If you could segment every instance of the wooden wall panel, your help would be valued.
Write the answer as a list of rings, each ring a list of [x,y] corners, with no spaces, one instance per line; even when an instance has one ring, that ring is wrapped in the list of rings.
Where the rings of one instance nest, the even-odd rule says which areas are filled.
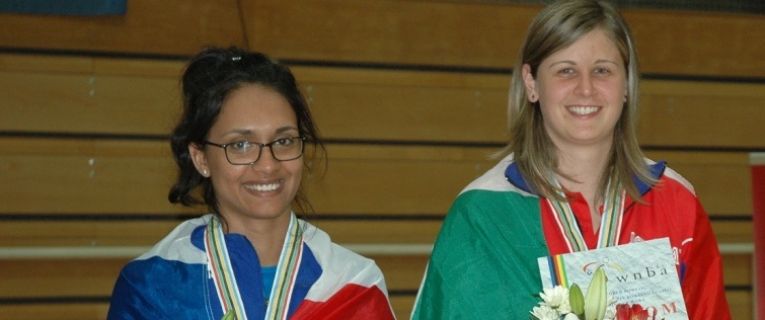
[[[87,260],[0,260],[0,270],[7,281],[0,282],[0,299],[17,298],[46,298],[73,299],[68,303],[48,306],[62,313],[62,317],[77,315],[85,319],[98,319],[95,315],[105,311],[102,304],[84,301],[77,304],[77,299],[83,300],[106,297],[110,294],[115,280],[120,269],[129,259],[91,259]],[[385,274],[389,289],[393,294],[391,299],[397,314],[408,314],[412,306],[414,295],[420,283],[427,257],[423,256],[415,257],[373,256]],[[730,285],[747,285],[751,283],[740,275],[751,275],[751,259],[730,259],[726,255],[726,280],[741,278],[741,282],[735,281],[725,281]],[[744,290],[730,290],[726,292],[733,311],[737,320],[739,315],[748,315],[751,310],[751,292]],[[0,309],[0,317],[4,314],[19,314],[29,303],[6,303]],[[32,312],[42,319],[49,318],[44,312]],[[34,305],[39,307],[47,305],[43,302]],[[739,310],[747,306],[750,310]],[[738,275],[733,272],[742,273]]]
[[[741,221],[727,221],[723,219],[714,219],[714,216],[712,221],[712,227],[717,239],[718,243],[752,243],[754,237],[754,233],[752,221],[748,219]]]
[[[753,314],[753,296],[752,292],[748,291],[727,291],[726,294],[729,305],[731,312],[732,319],[754,319]]]
[[[168,204],[165,195],[175,175],[167,144],[159,137],[167,135],[179,112],[178,78],[184,62],[171,60],[0,54],[0,99],[3,111],[0,123],[0,213],[0,249],[40,247],[141,248],[152,245],[177,224],[178,215],[196,215],[205,208],[186,209]],[[363,245],[428,245],[435,239],[442,217],[461,188],[495,164],[488,156],[495,148],[469,146],[473,143],[501,144],[505,139],[505,107],[509,74],[498,74],[301,66],[293,68],[326,138],[346,141],[328,145],[328,170],[309,177],[308,194],[317,212],[310,221],[329,232],[337,243]],[[286,3],[244,0],[250,42],[256,45],[275,45],[280,57],[391,63],[505,67],[513,53],[498,52],[516,45],[506,37],[523,33],[533,7],[472,3],[412,1],[306,2],[298,8]],[[702,152],[704,148],[763,149],[765,132],[761,107],[765,105],[765,83],[647,80],[643,82],[640,136],[642,144],[671,150],[648,152],[649,158],[665,160],[693,184],[712,220],[719,243],[751,243],[751,197],[747,152],[732,151]],[[32,315],[41,318],[103,319],[117,271],[129,258],[123,257],[0,259],[0,319]],[[742,71],[747,59],[765,49],[735,37],[719,39],[723,31],[713,31],[709,39],[741,49],[743,60],[704,65],[706,57],[688,55],[687,67],[676,62],[672,53],[696,50],[714,58],[722,53],[702,42],[682,41],[643,65],[656,72],[727,76],[763,76],[761,61],[752,62]],[[397,316],[407,318],[427,260],[427,254],[373,254],[386,276]],[[724,258],[726,284],[736,286],[727,292],[736,319],[751,317],[751,255],[727,253]],[[681,27],[675,32],[690,32],[706,16],[713,25],[735,30],[763,24],[746,16],[697,14],[679,15]],[[210,35],[204,32],[194,39],[177,37],[163,46],[104,49],[105,38],[94,37],[87,50],[186,54],[189,44]],[[68,28],[87,28],[93,21],[35,17],[37,22]],[[211,10],[206,3],[189,2],[184,5],[208,8],[193,14],[231,18],[229,1]],[[641,48],[673,39],[662,36],[652,39],[652,28],[635,28]],[[655,25],[670,23],[662,13],[634,12],[627,17]],[[132,215],[131,219],[113,221],[114,215]],[[460,32],[436,32],[465,25]],[[139,0],[131,5],[149,8],[148,2]],[[217,32],[231,26],[215,26],[207,31]],[[7,302],[17,298],[31,298],[30,302]],[[41,134],[49,138],[26,137],[22,134]],[[0,47],[8,36],[0,30]],[[343,17],[335,17],[341,5],[345,10]],[[289,56],[294,52],[309,52],[304,56]],[[70,133],[93,134],[65,138]],[[516,23],[525,27],[505,30]],[[425,24],[424,17],[439,21]],[[294,29],[281,26],[294,22]],[[135,21],[121,27],[137,26]]]
[[[683,152],[679,151],[667,152],[652,151],[647,153],[648,157],[657,160],[663,160],[667,161],[668,166],[679,173],[692,184],[698,197],[709,214],[722,216],[729,215],[737,216],[744,215],[751,216],[751,190],[748,154],[744,152]]]
[[[4,281],[0,282],[0,299],[15,298],[70,297],[102,297],[110,295],[121,269],[131,258],[96,258],[85,259],[6,259],[0,260],[0,270],[4,276]],[[373,255],[368,257],[374,259],[385,275],[388,290],[395,291],[405,290],[409,291],[416,290],[420,284],[428,256],[377,256]]]
[[[385,277],[387,285],[390,291],[399,291],[403,290],[410,291],[416,291],[420,286],[429,257],[428,255],[396,256],[392,255],[390,256],[375,256],[374,259],[382,271]]]
[[[318,60],[489,67],[512,67],[529,23],[541,7],[509,4],[445,1],[378,1],[372,0],[348,2],[339,0],[327,1],[303,1],[300,5],[272,0],[245,0],[243,6],[247,33],[252,49],[265,51],[282,58]],[[751,30],[765,30],[765,21],[756,15],[648,10],[624,10],[625,17],[632,26],[644,72],[666,74],[765,77],[765,64],[760,57],[765,56],[765,43],[751,37]],[[736,52],[736,59],[730,59],[730,52]]]
[[[127,1],[127,13],[123,16],[102,16],[88,17],[45,15],[33,15],[0,13],[3,26],[0,30],[0,46],[19,48],[52,49],[117,52],[123,53],[190,55],[204,46],[215,44],[224,46],[235,45],[244,46],[246,42],[241,26],[237,0],[172,0],[164,1],[142,0]]]
[[[0,247],[17,247],[21,248],[38,247],[79,247],[83,248],[120,247],[148,247],[154,245],[171,231],[181,221],[171,220],[152,220],[148,219],[124,221],[120,220],[90,220],[82,219],[70,221],[53,220],[1,221],[0,226]],[[441,226],[441,220],[338,220],[334,219],[322,220],[321,214],[316,214],[306,220],[328,233],[334,242],[344,244],[386,244],[390,245],[407,244],[432,244]]]
[[[726,83],[646,80],[642,82],[641,109],[639,130],[641,143],[648,145],[673,146],[721,146],[757,148],[765,148],[765,128],[762,124],[765,120],[765,84]]]
[[[506,100],[509,76],[448,72],[426,72],[310,67],[294,67],[294,71],[312,108],[323,135],[330,139],[503,143],[506,139]],[[0,100],[5,102],[5,117],[0,118],[0,130],[22,131],[168,135],[180,111],[179,85],[177,78],[182,66],[180,62],[154,62],[143,60],[94,58],[84,59],[42,57],[38,59],[16,55],[0,55]],[[643,84],[639,131],[642,144],[656,146],[747,148],[765,148],[765,126],[759,125],[765,118],[760,110],[765,104],[765,84],[728,83],[645,80]],[[51,66],[52,71],[39,70],[41,64]],[[354,122],[347,119],[350,114],[354,114]]]
[[[97,320],[106,318],[108,307],[108,303],[82,303],[60,304],[43,303],[41,304],[32,304],[6,305],[0,306],[0,318],[7,319],[19,319],[31,317],[37,320]],[[731,305],[732,319],[753,319],[752,310],[752,294],[748,292],[743,292],[733,291],[726,294]],[[391,297],[391,301],[395,314],[398,319],[409,319],[414,301],[415,295],[396,295]]]
[[[0,225],[0,247],[20,247],[96,247],[113,246],[148,247],[154,245],[178,225],[181,221],[154,221],[150,220],[130,221],[113,220],[109,221],[77,220],[73,221],[47,220],[22,220],[20,221],[3,221]]]
[[[166,1],[130,0],[126,16],[107,17],[69,17],[65,16],[1,14],[3,26],[0,36],[0,47],[56,49],[127,53],[189,55],[208,44],[248,46],[280,58],[332,61],[441,65],[471,67],[510,68],[513,63],[530,21],[540,8],[536,6],[464,1],[388,1],[369,0],[348,2],[339,0],[303,1],[296,3],[271,0],[242,0],[240,14],[238,2],[233,0],[201,1]],[[625,10],[624,14],[633,29],[644,72],[666,74],[744,77],[765,77],[765,43],[751,37],[751,30],[765,30],[765,21],[756,15],[660,10]],[[735,52],[736,59],[730,59],[730,52]]]
[[[158,142],[91,140],[80,141],[51,139],[29,140],[11,138],[2,140],[0,167],[1,180],[9,182],[0,185],[0,212],[15,213],[168,213],[181,211],[167,202],[166,195],[175,176],[174,168],[166,142]]]
[[[73,302],[69,303],[44,303],[22,304],[7,304],[0,306],[0,318],[5,319],[19,319],[32,318],[38,320],[101,320],[106,319],[109,306],[107,302]]]
[[[753,284],[754,271],[752,267],[752,255],[748,254],[728,254],[723,256],[724,279],[725,285],[729,285],[749,286]]]
[[[12,55],[1,55],[0,60],[0,86],[6,89],[0,91],[0,99],[8,116],[0,118],[0,129],[16,131],[100,133],[125,134],[169,134],[180,111],[179,82],[178,78],[182,65],[178,62],[167,62],[147,60],[121,60],[93,58],[59,57]]]
[[[0,212],[10,213],[115,214],[167,214],[188,211],[167,203],[166,195],[175,176],[175,171],[165,142],[118,141],[6,138],[0,138],[0,180],[7,182],[0,185]],[[488,151],[480,149],[421,147],[352,146],[337,145],[327,149],[333,158],[329,163],[327,175],[309,178],[308,193],[317,212],[335,214],[444,214],[454,197],[466,183],[487,169],[491,163],[483,160]]]
[[[506,109],[503,103],[506,99],[506,90],[502,88],[471,87],[467,85],[456,88],[437,83],[446,79],[440,75],[433,75],[433,79],[423,79],[422,83],[411,85],[398,83],[399,78],[407,75],[393,75],[385,80],[375,84],[367,83],[349,83],[343,80],[333,83],[326,81],[304,81],[307,97],[312,101],[316,119],[329,138],[343,138],[360,139],[448,141],[467,142],[500,142],[505,140]],[[355,114],[354,122],[338,115]],[[503,85],[510,81],[498,81]]]
[[[415,297],[414,295],[401,295],[397,296],[391,296],[391,303],[393,307],[395,315],[397,319],[410,319]]]
[[[131,259],[127,258],[102,259],[93,258],[89,259],[52,259],[42,260],[38,259],[24,260],[8,259],[0,260],[0,270],[5,277],[0,284],[0,298],[62,297],[98,297],[109,296],[119,273],[123,265]]]
[[[167,204],[166,193],[176,174],[164,141],[98,141],[55,139],[0,138],[0,174],[6,183],[0,184],[0,213],[64,213],[165,214],[191,211]],[[444,214],[459,191],[468,183],[496,164],[488,156],[494,149],[482,148],[351,145],[329,145],[328,153],[331,157],[326,172],[309,177],[307,190],[317,212],[333,214]],[[653,158],[669,160],[670,166],[692,181],[708,212],[715,215],[750,215],[751,194],[749,190],[746,153],[665,153],[649,153]]]
[[[765,29],[765,20],[762,15],[752,14],[738,14],[697,11],[655,10],[625,10],[624,15],[634,35],[641,65],[641,72],[661,74],[676,74],[714,76],[748,76],[761,77],[765,76],[765,62],[762,58],[765,54],[765,41],[752,31]]]
[[[60,131],[71,132],[135,134],[168,134],[174,126],[175,116],[180,113],[180,103],[176,80],[141,77],[130,77],[47,74],[29,74],[11,73],[0,76],[0,85],[13,89],[1,92],[0,96],[7,111],[14,115],[0,120],[3,130],[50,132]]]
[[[99,221],[77,220],[73,221],[39,220],[31,221],[3,221],[0,225],[0,247],[90,247],[97,248],[102,247],[119,246],[135,248],[152,246],[170,232],[180,221],[135,220],[131,221]],[[321,215],[317,214],[313,219],[309,218],[308,221],[327,232],[336,243],[345,244],[433,244],[441,227],[441,220],[321,220]],[[752,221],[736,221],[712,220],[712,226],[719,243],[752,243]]]
[[[244,0],[243,7],[247,31],[252,49],[265,51],[281,58],[414,64],[457,65],[491,67],[507,67],[511,66],[527,26],[538,8],[531,6],[517,6],[473,3],[421,1],[306,1],[296,4],[277,1]]]

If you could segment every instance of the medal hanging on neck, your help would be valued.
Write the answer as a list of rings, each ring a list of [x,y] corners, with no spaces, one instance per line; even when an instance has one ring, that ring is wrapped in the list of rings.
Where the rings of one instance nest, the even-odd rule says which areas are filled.
[[[208,259],[208,265],[224,315],[233,313],[234,319],[241,320],[248,319],[229,257],[222,226],[217,216],[213,216],[208,224],[205,233],[205,247]],[[302,229],[295,215],[291,214],[289,226],[284,241],[276,271],[275,277],[268,303],[265,320],[286,319],[290,301],[302,255]]]
[[[621,230],[622,220],[626,195],[625,191],[621,187],[621,183],[614,173],[609,179],[604,197],[604,202],[598,239],[597,248],[602,248],[617,245]],[[547,199],[556,222],[564,237],[566,243],[570,252],[584,251],[588,250],[587,246],[572,209],[568,201],[561,201],[554,199]],[[553,178],[553,180],[559,189],[558,194],[563,199],[568,199],[557,180]]]

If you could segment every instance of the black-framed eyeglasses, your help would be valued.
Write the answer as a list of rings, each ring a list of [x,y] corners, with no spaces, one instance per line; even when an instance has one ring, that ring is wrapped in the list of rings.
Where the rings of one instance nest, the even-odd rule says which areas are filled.
[[[305,137],[290,137],[286,138],[280,138],[265,144],[244,140],[231,142],[226,144],[219,144],[208,141],[205,141],[205,144],[215,146],[223,149],[229,163],[233,165],[249,165],[255,163],[260,159],[263,149],[267,147],[270,151],[273,158],[279,161],[287,161],[296,159],[302,156],[304,149],[304,143]]]

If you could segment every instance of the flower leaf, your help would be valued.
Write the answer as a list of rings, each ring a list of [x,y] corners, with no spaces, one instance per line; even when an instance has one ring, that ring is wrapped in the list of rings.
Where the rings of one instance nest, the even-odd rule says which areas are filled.
[[[608,303],[607,298],[607,289],[605,272],[601,266],[595,272],[592,279],[585,298],[585,303],[584,310],[585,320],[603,320],[605,313]]]
[[[584,297],[582,292],[578,285],[573,284],[569,290],[569,300],[572,313],[576,314],[580,318],[584,315]]]

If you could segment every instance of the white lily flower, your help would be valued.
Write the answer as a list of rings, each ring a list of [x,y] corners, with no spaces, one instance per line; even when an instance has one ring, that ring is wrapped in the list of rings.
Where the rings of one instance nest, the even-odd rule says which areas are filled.
[[[560,318],[560,314],[552,308],[546,305],[542,304],[543,305],[535,306],[531,312],[532,315],[539,320],[557,320]]]
[[[607,288],[605,270],[600,266],[595,272],[588,288],[585,298],[584,314],[586,320],[603,320],[608,303]]]
[[[540,296],[544,300],[545,304],[553,308],[558,308],[565,303],[567,310],[568,311],[560,310],[562,313],[566,313],[570,312],[569,293],[569,289],[562,286],[556,286],[552,288],[544,288]]]
[[[573,313],[567,313],[563,319],[564,320],[580,320],[578,316]]]

